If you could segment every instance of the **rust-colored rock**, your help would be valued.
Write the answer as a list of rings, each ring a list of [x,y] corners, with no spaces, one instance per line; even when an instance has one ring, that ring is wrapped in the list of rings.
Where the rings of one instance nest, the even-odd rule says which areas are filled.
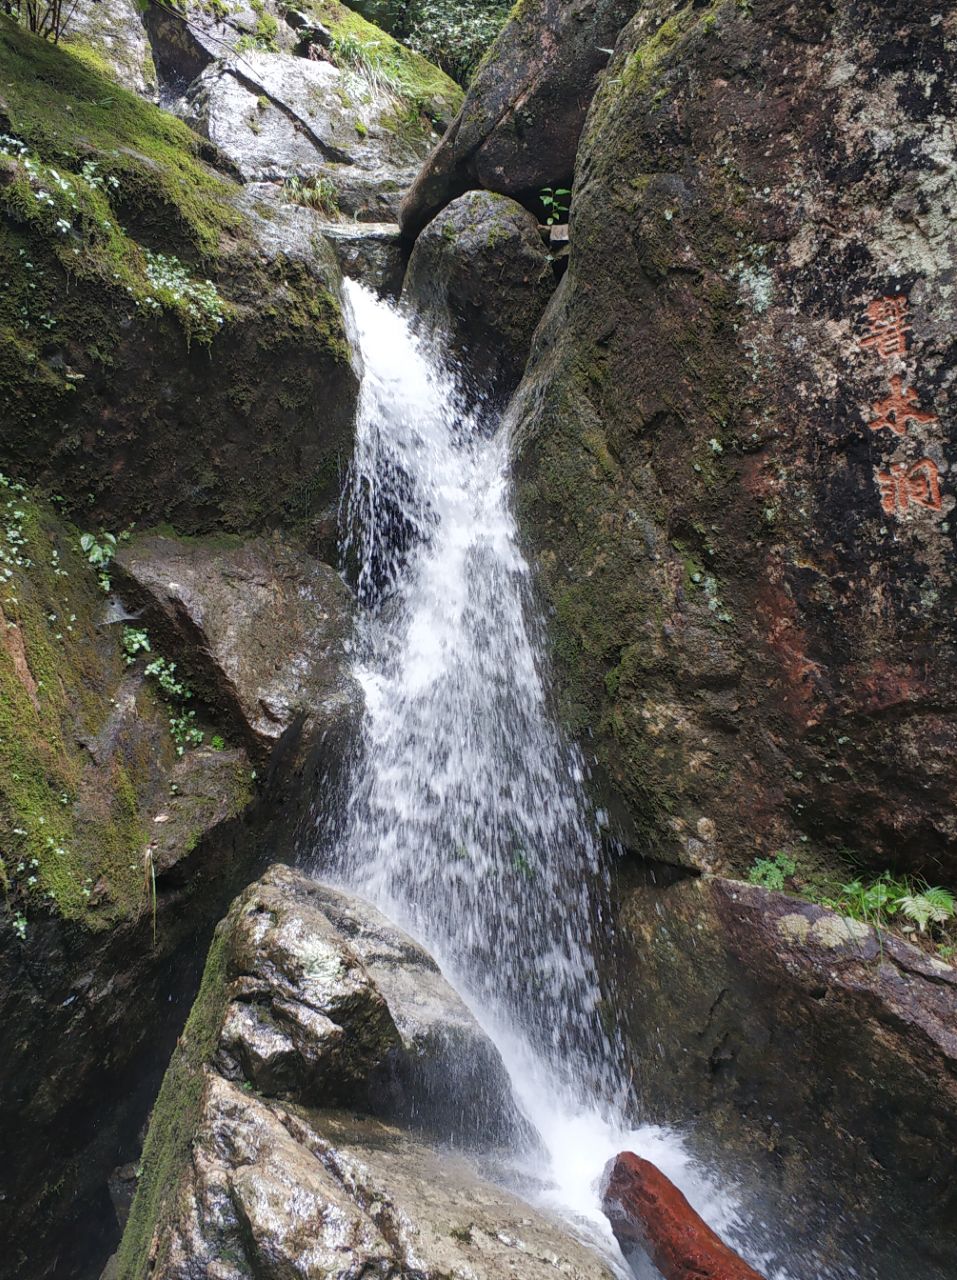
[[[722,1241],[694,1210],[679,1189],[652,1163],[630,1152],[623,1152],[606,1166],[602,1204],[619,1244],[626,1251],[639,1246],[647,1253],[666,1280],[764,1280],[761,1276]]]

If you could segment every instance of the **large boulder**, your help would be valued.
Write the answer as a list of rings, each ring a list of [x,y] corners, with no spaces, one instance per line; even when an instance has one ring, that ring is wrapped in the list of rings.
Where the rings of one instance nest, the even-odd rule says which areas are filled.
[[[590,111],[577,161],[568,273],[542,326],[518,412],[520,521],[539,555],[567,721],[594,748],[610,783],[609,799],[630,844],[697,866],[744,870],[757,854],[791,846],[800,862],[848,878],[846,853],[878,873],[889,867],[940,883],[957,881],[957,836],[952,799],[957,773],[957,729],[949,696],[957,675],[950,384],[955,370],[954,241],[947,230],[957,194],[953,169],[941,158],[940,137],[957,115],[953,20],[932,3],[791,3],[781,0],[682,6],[659,0],[643,6],[623,35]]]
[[[432,1279],[462,1273],[484,1279],[506,1274],[537,1280],[560,1273],[578,1280],[606,1280],[607,1269],[555,1221],[482,1179],[467,1163],[367,1113],[382,1108],[383,1067],[410,1052],[425,1052],[425,1043],[413,1028],[423,1020],[417,978],[426,972],[431,992],[426,1020],[438,1026],[440,1007],[455,1010],[456,1000],[421,949],[366,906],[285,868],[275,868],[239,898],[217,931],[198,1000],[171,1063],[147,1136],[142,1177],[122,1245],[110,1273],[119,1280],[182,1280],[200,1274],[279,1280],[296,1273],[343,1277],[365,1272]],[[372,958],[368,968],[357,947]]]
[[[475,191],[454,200],[429,225],[415,243],[403,288],[402,299],[413,307],[421,324],[438,332],[477,389],[502,397],[514,390],[520,378],[536,326],[555,286],[550,256],[541,238],[536,219],[516,202],[491,192]]]
[[[688,1129],[696,1152],[744,1190],[754,1231],[749,1243],[766,1250],[767,1272],[781,1266],[801,1276],[857,1274],[899,1280],[915,1275],[941,1280],[954,1274],[957,1259],[957,969],[900,939],[800,899],[714,876],[648,884],[647,877],[626,870],[616,928],[621,963],[616,976],[628,1053],[636,1065],[638,1105],[643,1121],[662,1121]]]
[[[187,539],[166,535],[142,535],[120,549],[115,561],[117,581],[130,607],[138,610],[137,626],[145,626],[165,651],[183,655],[195,684],[210,704],[218,706],[253,752],[265,757],[293,732],[307,740],[329,734],[342,754],[362,698],[347,669],[353,622],[353,598],[336,571],[279,539]]]
[[[532,202],[544,187],[570,186],[578,141],[597,80],[621,29],[636,10],[636,0],[531,0],[516,7],[477,72],[459,114],[426,163],[400,209],[400,223],[405,234],[413,239],[446,204],[470,188],[484,188]]]
[[[9,282],[0,299],[0,465],[59,494],[88,527],[169,521],[183,532],[305,526],[336,511],[343,462],[350,454],[357,389],[338,296],[340,279],[335,260],[312,245],[267,243],[241,206],[239,187],[207,165],[212,150],[179,121],[117,86],[69,51],[55,48],[4,21],[0,30],[0,114],[7,141],[0,150],[0,253]]]
[[[144,25],[141,7],[133,0],[76,0],[71,7],[61,35],[61,42],[101,66],[105,64],[113,78],[124,87],[151,101],[158,101],[158,82],[149,39]]]

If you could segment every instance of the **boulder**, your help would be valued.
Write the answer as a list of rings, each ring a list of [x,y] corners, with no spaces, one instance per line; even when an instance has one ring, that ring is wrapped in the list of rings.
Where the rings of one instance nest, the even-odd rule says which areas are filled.
[[[555,287],[549,254],[542,241],[535,217],[509,198],[488,192],[470,192],[449,204],[428,226],[415,243],[403,288],[403,301],[412,307],[422,325],[435,331],[478,389],[500,398],[512,392],[520,379],[535,328]]]
[[[485,1181],[464,1161],[411,1135],[387,1119],[370,1117],[384,1062],[425,1045],[421,1028],[436,1025],[451,1009],[453,1025],[463,1023],[463,1012],[424,952],[366,905],[286,868],[274,867],[236,901],[213,941],[199,998],[182,1035],[154,1112],[142,1159],[143,1173],[121,1248],[112,1265],[117,1280],[170,1280],[204,1274],[279,1280],[291,1274],[413,1274],[431,1280],[466,1272],[483,1280],[505,1274],[543,1280],[557,1269],[574,1280],[607,1280],[609,1273],[599,1258],[571,1238],[556,1221]]]
[[[6,23],[0,33],[0,103],[6,134],[21,141],[0,157],[0,251],[11,266],[11,285],[0,300],[5,372],[0,387],[0,467],[60,494],[86,529],[168,521],[185,533],[308,525],[336,511],[342,461],[350,455],[357,388],[339,302],[340,275],[332,255],[265,240],[241,206],[239,186],[208,166],[212,150],[180,121],[122,89],[85,62]],[[35,198],[45,183],[58,193],[52,206]]]
[[[227,157],[243,181],[286,183],[286,197],[290,203],[313,204],[318,213],[375,222],[395,220],[400,196],[411,184],[421,155],[428,146],[428,132],[411,138],[396,125],[394,98],[363,85],[328,61],[313,61],[273,52],[249,51],[233,64],[216,60],[195,79],[175,108],[185,121]]]
[[[357,953],[393,1013],[405,1053],[393,1059],[388,1091],[382,1104],[390,1118],[399,1118],[453,1143],[465,1137],[484,1148],[536,1140],[514,1103],[510,1081],[499,1053],[457,993],[450,986],[429,954],[371,905],[354,896],[318,884],[308,888],[312,898],[337,931]]]
[[[715,876],[653,883],[635,869],[622,870],[616,926],[621,963],[613,982],[620,993],[622,1028],[630,1060],[638,1064],[636,1105],[644,1121],[669,1123],[688,1130],[695,1152],[741,1191],[754,1232],[748,1241],[766,1253],[765,1269],[788,1268],[802,1258],[800,1275],[874,1275],[886,1280],[906,1280],[917,1271],[929,1280],[947,1280],[957,1265],[957,969],[900,939],[801,899]]]
[[[728,872],[784,847],[846,881],[854,877],[845,854],[876,874],[889,868],[950,886],[957,882],[957,835],[952,800],[957,774],[957,727],[948,693],[957,679],[952,460],[955,420],[948,396],[957,363],[953,241],[946,230],[957,192],[939,152],[940,128],[956,116],[953,30],[933,3],[791,3],[781,0],[682,7],[663,1],[644,5],[623,33],[589,112],[576,163],[569,268],[539,333],[516,418],[519,519],[540,565],[566,722],[596,754],[628,843],[652,856]]]
[[[325,734],[343,756],[349,732],[361,712],[361,695],[348,670],[348,653],[353,627],[353,598],[337,573],[298,548],[277,539],[186,539],[168,535],[141,535],[121,548],[116,558],[116,579],[130,607],[139,610],[137,623],[158,639],[163,652],[183,657],[194,684],[210,704],[218,706],[253,752],[264,758],[293,732],[307,741]]]
[[[629,1152],[624,1152],[609,1162],[603,1174],[602,1205],[626,1258],[638,1248],[651,1258],[664,1280],[762,1280],[758,1273],[727,1246],[693,1209],[678,1188],[652,1163]]]
[[[477,71],[458,115],[427,161],[399,210],[403,232],[413,240],[442,207],[471,188],[483,188],[516,197],[526,202],[537,201],[541,188],[570,186],[579,138],[598,78],[621,29],[636,10],[635,0],[531,0],[516,7]]]

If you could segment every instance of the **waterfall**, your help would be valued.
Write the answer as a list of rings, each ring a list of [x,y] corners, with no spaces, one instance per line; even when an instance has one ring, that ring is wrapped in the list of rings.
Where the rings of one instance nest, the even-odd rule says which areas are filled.
[[[718,1230],[735,1228],[735,1203],[689,1157],[677,1135],[649,1126],[629,1133],[619,1111],[625,1086],[620,1047],[605,1029],[596,959],[605,890],[599,823],[586,798],[581,755],[562,738],[550,710],[542,638],[530,578],[510,506],[508,429],[481,406],[466,404],[454,375],[400,312],[351,281],[346,286],[363,371],[354,461],[344,515],[345,553],[362,604],[354,668],[367,700],[360,747],[334,870],[346,885],[372,901],[428,947],[502,1052],[520,1106],[541,1136],[543,1153],[515,1152],[516,1162],[533,1160],[542,1198],[611,1239],[598,1203],[597,1182],[606,1160],[624,1148],[655,1160]]]

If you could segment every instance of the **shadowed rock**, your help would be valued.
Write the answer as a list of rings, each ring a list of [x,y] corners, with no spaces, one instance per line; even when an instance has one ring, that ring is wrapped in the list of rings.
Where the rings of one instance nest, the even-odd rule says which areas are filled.
[[[405,234],[413,239],[446,204],[470,188],[480,187],[514,196],[535,197],[544,186],[570,186],[577,145],[597,79],[621,28],[636,9],[635,0],[530,0],[516,8],[477,73],[458,116],[427,161],[400,208],[400,222]]]
[[[626,1151],[608,1163],[604,1174],[602,1204],[619,1244],[626,1255],[639,1247],[651,1258],[665,1280],[762,1280],[761,1276],[723,1242],[695,1211],[677,1187],[651,1162]]]
[[[440,331],[451,342],[451,353],[461,359],[475,388],[503,396],[513,390],[521,375],[534,331],[555,286],[549,255],[542,241],[535,217],[509,198],[488,192],[475,190],[454,201],[433,220],[416,241],[403,288],[403,300],[411,303],[424,324]]]

